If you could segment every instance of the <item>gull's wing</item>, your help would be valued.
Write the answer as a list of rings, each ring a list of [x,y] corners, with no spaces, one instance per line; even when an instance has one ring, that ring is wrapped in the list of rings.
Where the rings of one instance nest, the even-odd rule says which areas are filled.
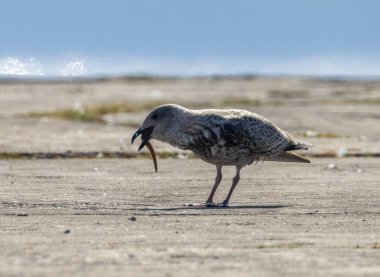
[[[226,145],[229,145],[233,147],[241,147],[248,148],[252,154],[267,156],[272,156],[285,150],[291,142],[291,138],[284,132],[269,121],[262,117],[253,114],[248,116],[244,116],[239,118],[232,118],[225,121],[221,124],[221,135],[226,139]]]
[[[274,156],[286,151],[302,149],[307,149],[310,145],[298,141],[289,134],[273,124],[265,118],[257,114],[241,110],[206,110],[198,115],[195,120],[187,122],[183,127],[183,144],[181,148],[195,151],[210,152],[212,147],[217,146],[228,148],[234,148],[238,150],[243,150],[257,156]]]

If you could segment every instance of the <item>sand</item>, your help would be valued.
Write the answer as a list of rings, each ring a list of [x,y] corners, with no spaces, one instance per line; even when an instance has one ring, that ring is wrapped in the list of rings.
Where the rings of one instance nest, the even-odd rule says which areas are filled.
[[[380,177],[379,173],[380,133],[380,81],[319,80],[291,78],[177,79],[121,78],[112,80],[56,82],[0,82],[0,251],[0,276],[195,276],[216,274],[220,276],[327,276],[378,276],[380,272]],[[191,107],[237,107],[254,111],[265,116],[281,127],[314,144],[314,148],[306,153],[313,164],[275,163],[267,162],[242,169],[242,178],[231,200],[231,207],[206,209],[186,207],[182,204],[204,201],[210,192],[215,174],[214,167],[191,157],[187,153],[153,141],[159,155],[158,174],[154,173],[152,161],[136,155],[137,146],[130,145],[130,137],[147,112],[147,105],[161,102],[177,103]],[[76,121],[54,116],[66,109],[85,111],[85,107],[108,106],[117,103],[140,106],[140,110],[101,114],[96,121]],[[223,170],[224,180],[216,195],[216,201],[222,201],[227,193],[234,173],[231,167]],[[120,158],[120,152],[130,158]]]

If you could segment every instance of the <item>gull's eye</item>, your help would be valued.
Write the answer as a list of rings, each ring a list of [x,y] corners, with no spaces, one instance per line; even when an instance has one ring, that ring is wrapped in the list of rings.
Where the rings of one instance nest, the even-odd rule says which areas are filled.
[[[151,118],[154,120],[158,119],[158,114],[153,114]]]

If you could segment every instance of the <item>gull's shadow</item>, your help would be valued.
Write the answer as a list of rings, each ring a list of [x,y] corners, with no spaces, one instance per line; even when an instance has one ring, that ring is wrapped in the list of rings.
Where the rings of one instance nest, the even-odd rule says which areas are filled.
[[[240,205],[236,206],[227,206],[229,207],[217,206],[208,207],[200,206],[187,206],[168,208],[137,208],[133,210],[140,211],[170,211],[191,210],[232,210],[237,209],[235,210],[242,209],[277,209],[289,207],[290,206],[284,205]]]

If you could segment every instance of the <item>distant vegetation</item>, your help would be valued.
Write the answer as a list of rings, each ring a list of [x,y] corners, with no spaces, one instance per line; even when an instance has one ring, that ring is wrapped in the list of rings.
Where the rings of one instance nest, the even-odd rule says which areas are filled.
[[[246,98],[230,98],[222,101],[221,100],[220,106],[223,107],[255,107],[268,105],[273,106],[280,106],[284,104],[284,102],[280,100],[267,100],[263,101],[258,99]]]
[[[151,102],[147,103],[140,104],[132,103],[118,103],[100,104],[92,106],[89,106],[77,109],[71,108],[65,109],[49,112],[32,112],[25,115],[28,117],[47,117],[56,118],[74,121],[78,121],[97,122],[104,123],[103,116],[107,114],[126,113],[130,113],[139,112],[143,111],[150,110],[159,105],[163,104],[163,102]]]
[[[240,106],[258,106],[262,105],[262,103],[261,101],[257,99],[243,98],[229,98],[231,99],[226,99],[221,102],[221,105],[224,106],[231,106],[235,105]]]

